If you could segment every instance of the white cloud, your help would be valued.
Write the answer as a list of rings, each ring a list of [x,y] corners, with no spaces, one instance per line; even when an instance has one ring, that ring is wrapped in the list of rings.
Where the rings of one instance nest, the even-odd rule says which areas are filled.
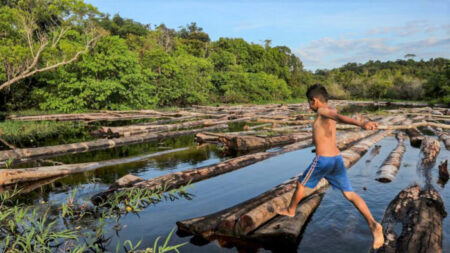
[[[359,38],[355,36],[339,36],[335,38],[326,37],[312,41],[294,50],[303,62],[306,69],[331,68],[337,67],[349,62],[364,62],[370,60],[393,60],[401,58],[408,53],[416,54],[418,58],[443,57],[450,57],[450,36],[443,34],[439,37],[431,36],[427,33],[434,29],[449,29],[450,25],[438,27],[431,26],[425,21],[414,21],[398,27],[384,27],[369,31],[370,36]],[[414,34],[422,34],[418,37],[412,37],[405,41],[405,37]],[[397,35],[383,36],[388,33],[394,33]],[[379,37],[375,37],[371,35],[379,35]]]

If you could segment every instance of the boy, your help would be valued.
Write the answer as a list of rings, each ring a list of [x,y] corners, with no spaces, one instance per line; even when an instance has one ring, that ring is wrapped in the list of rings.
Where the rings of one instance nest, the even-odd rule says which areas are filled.
[[[321,179],[325,177],[332,186],[341,190],[345,198],[351,202],[359,210],[366,220],[373,235],[373,248],[376,249],[382,246],[384,242],[384,237],[382,231],[382,226],[374,220],[369,209],[364,201],[358,194],[354,192],[350,184],[342,158],[336,144],[336,121],[356,125],[367,130],[375,130],[379,125],[375,122],[361,122],[351,118],[338,114],[336,109],[328,106],[328,94],[325,88],[321,84],[316,84],[308,88],[306,93],[310,109],[318,113],[313,124],[313,138],[316,149],[316,156],[312,163],[298,179],[296,191],[292,197],[290,205],[285,208],[277,208],[277,214],[293,217],[297,206],[303,196],[304,187],[314,188]]]

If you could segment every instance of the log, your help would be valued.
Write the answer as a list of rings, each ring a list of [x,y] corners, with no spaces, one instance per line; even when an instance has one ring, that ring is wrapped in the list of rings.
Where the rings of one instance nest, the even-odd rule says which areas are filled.
[[[295,183],[297,176],[256,197],[224,210],[205,216],[177,222],[178,229],[185,232],[196,235],[200,235],[206,238],[210,238],[215,235],[224,236],[242,236],[243,229],[235,229],[239,217],[256,209],[269,214],[270,215],[262,215],[265,221],[275,216],[273,205],[268,206],[266,202],[280,202],[278,201],[272,201],[279,196],[284,197],[284,202],[287,203],[295,188]],[[367,151],[371,143],[364,142],[354,145],[353,149],[343,153],[343,157],[347,162],[346,166],[351,166],[363,153]],[[311,193],[329,184],[325,180],[321,180],[314,190],[311,191],[305,190],[305,197],[311,195]],[[375,135],[374,139],[369,137],[372,141],[380,139],[391,132],[386,130],[386,132]],[[347,133],[340,136],[350,136],[355,134],[366,133],[364,132]],[[341,141],[347,139],[338,136],[338,143],[343,146]],[[393,123],[404,118],[397,118],[393,121],[392,118],[386,118],[386,121],[391,119]],[[261,219],[253,223],[253,225],[257,223],[260,225],[265,222]],[[346,144],[352,143],[357,139],[347,140]],[[247,231],[251,231],[255,229],[247,229]],[[244,221],[249,219],[243,218]]]
[[[52,114],[44,115],[22,116],[11,115],[6,118],[11,120],[30,121],[42,121],[46,120],[65,121],[79,120],[84,121],[111,121],[124,120],[143,119],[150,118],[173,117],[187,115],[192,115],[201,116],[202,114],[187,112],[183,111],[175,112],[161,112],[153,110],[140,110],[136,111],[109,111],[97,113],[89,113],[67,114]]]
[[[386,183],[390,182],[394,180],[400,167],[403,155],[406,149],[406,148],[403,142],[404,140],[404,136],[402,132],[398,132],[400,133],[397,133],[396,137],[398,141],[397,147],[391,152],[377,172],[377,175],[376,180],[380,182]]]
[[[251,238],[258,241],[267,247],[271,247],[276,246],[278,249],[281,244],[285,248],[294,248],[291,246],[297,245],[300,233],[313,213],[320,204],[328,187],[323,187],[315,193],[301,201],[297,207],[294,217],[282,216],[277,216],[253,232],[249,234],[249,238]]]
[[[33,148],[16,149],[12,150],[0,151],[0,166],[4,166],[6,161],[9,159],[14,159],[13,163],[19,163],[42,158],[54,157],[62,155],[79,153],[112,148],[127,145],[147,142],[156,141],[168,138],[194,134],[203,131],[210,131],[222,129],[227,129],[228,125],[217,125],[206,128],[164,133],[152,133],[112,139],[103,139],[86,142],[59,145],[43,147]]]
[[[450,129],[450,124],[445,124],[433,122],[429,122],[428,121],[424,122],[420,122],[407,125],[394,125],[396,126],[390,125],[380,125],[378,128],[378,129],[383,130],[388,130],[386,129],[393,130],[411,129],[414,128],[430,126],[438,128],[446,129]]]
[[[438,183],[442,184],[440,185],[445,185],[449,178],[449,174],[447,164],[448,166],[448,160],[443,160],[439,166],[439,178]]]
[[[208,119],[198,121],[186,122],[177,124],[163,125],[134,125],[119,127],[102,127],[99,132],[106,133],[112,133],[113,135],[117,134],[120,136],[128,136],[146,133],[152,132],[163,131],[175,131],[183,129],[190,128],[210,126],[238,122],[249,121],[257,118],[255,117],[245,117],[236,119],[228,120],[228,117],[223,118],[214,120]]]
[[[149,158],[186,150],[189,148],[179,148],[177,149],[169,150],[135,157],[123,158],[104,161],[62,165],[20,169],[0,169],[0,185],[7,185],[25,182],[41,180],[47,178],[55,177],[94,170],[100,168],[129,163],[141,161]]]
[[[411,128],[405,130],[407,134],[409,137],[411,146],[416,147],[420,147],[423,139],[424,139],[424,137],[420,131],[416,128]]]
[[[442,199],[437,191],[431,187],[423,189],[418,185],[413,185],[402,190],[390,203],[385,212],[382,222],[383,230],[385,237],[385,243],[380,249],[373,251],[380,253],[384,252],[389,253],[401,252],[416,253],[433,253],[442,252],[442,224],[443,218],[447,216]]]
[[[279,124],[299,125],[304,125],[313,123],[313,120],[280,120],[266,119],[258,118],[257,121],[258,122],[270,123]]]
[[[240,136],[224,135],[219,137],[220,142],[224,144],[228,150],[235,151],[250,151],[252,150],[269,148],[282,145],[290,144],[296,142],[305,140],[313,136],[309,133],[295,133],[297,134],[292,134],[277,136],[268,137],[250,136]]]
[[[438,134],[439,139],[443,141],[447,150],[450,150],[450,134],[446,132],[442,131],[437,131],[437,136]]]
[[[435,139],[431,137],[425,137],[420,147],[423,157],[421,160],[421,165],[425,167],[431,167],[435,162],[438,155],[440,151],[440,142]]]

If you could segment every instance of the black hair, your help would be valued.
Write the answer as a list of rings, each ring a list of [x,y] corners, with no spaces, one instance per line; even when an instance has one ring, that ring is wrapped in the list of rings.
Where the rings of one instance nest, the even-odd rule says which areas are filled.
[[[327,102],[328,100],[328,93],[326,89],[323,85],[319,84],[315,84],[311,86],[307,89],[306,95],[308,99],[309,100],[313,100],[313,98],[316,98],[323,102]]]

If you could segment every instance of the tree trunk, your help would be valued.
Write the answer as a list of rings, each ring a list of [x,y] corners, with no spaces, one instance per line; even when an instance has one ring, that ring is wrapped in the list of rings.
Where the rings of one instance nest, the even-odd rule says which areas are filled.
[[[397,147],[391,152],[377,172],[377,175],[376,180],[385,183],[390,182],[394,180],[401,164],[402,158],[403,155],[406,149],[406,148],[403,141],[404,141],[404,136],[402,132],[399,132],[396,136],[398,143]]]
[[[210,131],[228,128],[228,125],[217,125],[206,128],[164,133],[152,133],[112,139],[103,139],[86,142],[59,145],[43,147],[18,149],[12,150],[0,151],[0,165],[4,165],[9,159],[14,159],[13,163],[25,162],[36,159],[43,158],[54,157],[62,155],[79,153],[97,150],[102,150],[127,145],[148,142],[174,137],[193,134],[204,131]]]
[[[403,189],[388,206],[382,221],[383,231],[386,239],[383,247],[374,252],[380,252],[393,253],[399,252],[418,253],[437,253],[442,252],[442,222],[446,214],[445,208],[442,200],[437,191],[432,188],[421,189],[419,185],[413,185],[413,186]],[[397,230],[401,228],[401,232]]]
[[[437,134],[439,138],[443,141],[447,150],[450,150],[450,134],[446,132],[442,131],[437,131]]]
[[[240,136],[224,135],[219,137],[220,142],[222,142],[226,146],[228,150],[235,151],[249,151],[259,149],[269,148],[281,145],[284,145],[308,139],[313,136],[309,133],[296,133],[298,134],[293,134],[278,136],[267,137],[251,136]]]

